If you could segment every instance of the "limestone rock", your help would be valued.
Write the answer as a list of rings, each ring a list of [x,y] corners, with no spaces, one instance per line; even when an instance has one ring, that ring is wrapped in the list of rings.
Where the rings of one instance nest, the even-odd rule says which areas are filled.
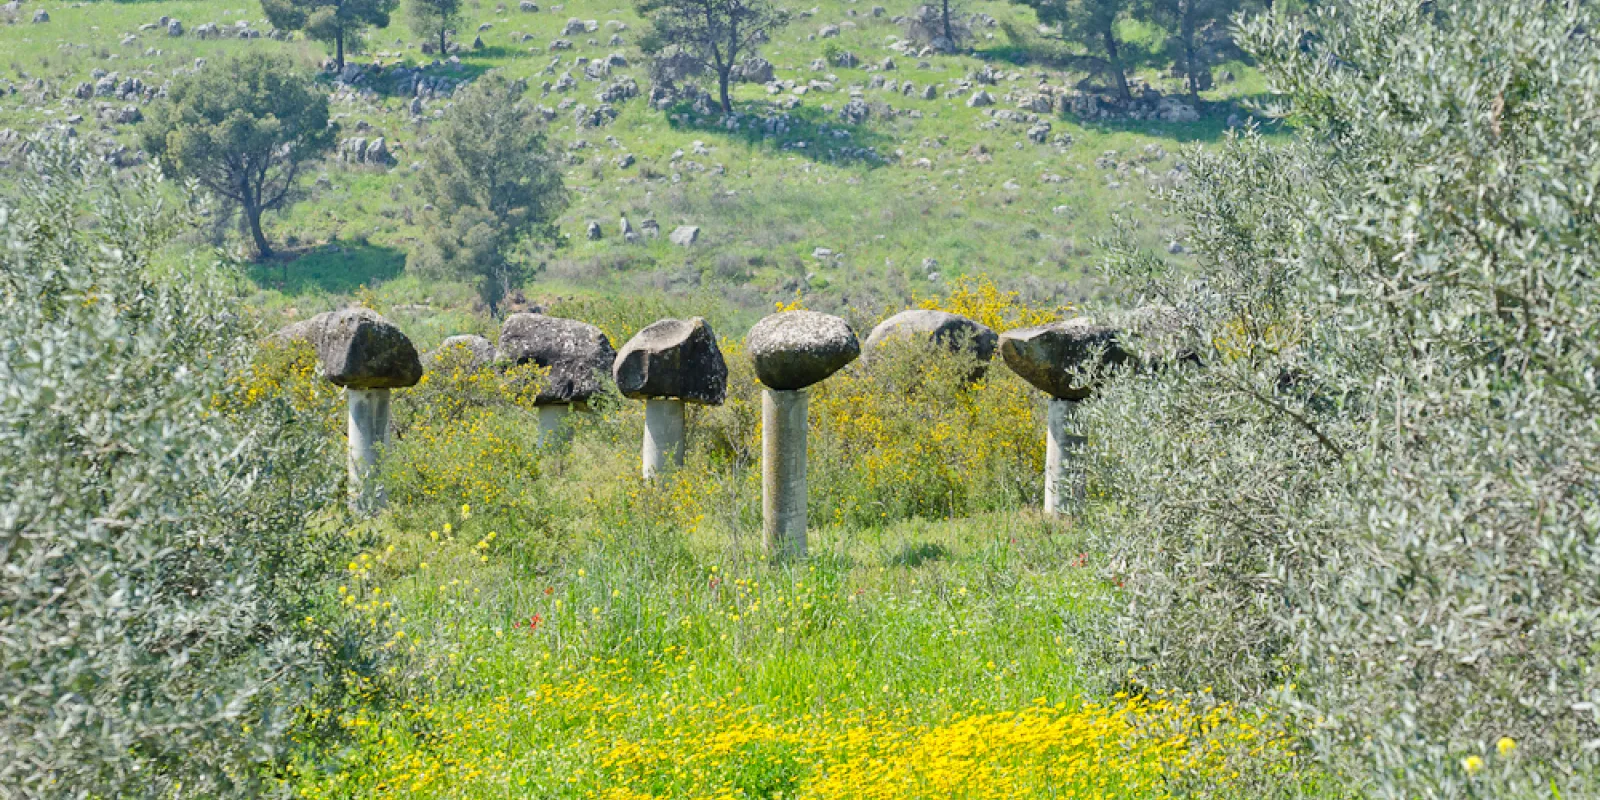
[[[770,62],[757,56],[747,58],[733,69],[733,76],[734,80],[750,83],[768,83],[774,80],[774,67]]]
[[[992,329],[967,317],[937,310],[913,309],[898,313],[883,321],[872,330],[865,343],[865,350],[870,353],[895,340],[918,339],[933,342],[953,350],[962,347],[970,348],[980,361],[990,361],[1000,338]]]
[[[397,388],[412,386],[419,382],[423,374],[423,368],[416,350],[409,338],[394,325],[370,309],[352,308],[330,313],[324,318],[315,338],[324,378],[339,386],[358,389]]]
[[[603,377],[610,369],[615,356],[613,347],[600,328],[579,321],[524,312],[511,315],[503,325],[496,357],[499,361],[520,364],[532,363],[550,370],[545,385],[535,399],[535,405],[556,405],[582,403],[601,390]]]
[[[1091,319],[1081,317],[1061,322],[1009,331],[1000,335],[1000,350],[1005,363],[1015,372],[1037,388],[1058,399],[1081,400],[1091,395],[1094,387],[1080,384],[1076,370],[1101,366],[1115,366],[1129,361],[1130,357],[1118,341],[1118,331],[1113,327],[1095,324]],[[1098,355],[1099,364],[1091,362]]]
[[[446,368],[461,368],[471,372],[479,371],[493,364],[496,356],[495,346],[487,339],[479,335],[463,334],[449,337],[442,342],[439,348],[428,354],[428,366],[433,369]]]
[[[697,241],[700,232],[700,228],[696,226],[678,226],[669,236],[669,241],[676,245],[687,247],[693,244]]]
[[[720,405],[726,397],[727,368],[713,331],[703,318],[695,317],[688,320],[664,319],[645,327],[620,349],[614,362],[613,373],[619,389],[625,396],[636,399],[669,397],[699,404]]]
[[[857,358],[861,349],[855,333],[843,319],[814,311],[797,310],[777,313],[764,318],[751,329],[746,339],[746,350],[754,362],[758,378],[768,388],[787,391],[802,389],[822,381]]]

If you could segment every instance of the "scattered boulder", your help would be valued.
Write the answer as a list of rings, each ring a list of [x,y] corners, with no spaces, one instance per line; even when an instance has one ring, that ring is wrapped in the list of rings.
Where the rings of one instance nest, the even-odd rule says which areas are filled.
[[[1005,363],[1015,372],[1037,388],[1058,399],[1080,400],[1092,395],[1093,386],[1079,384],[1078,370],[1123,364],[1130,358],[1119,342],[1117,329],[1081,317],[1061,322],[1009,331],[1000,335],[1000,350]],[[1098,364],[1091,361],[1098,356]]]
[[[825,379],[857,358],[862,350],[855,334],[844,319],[814,311],[797,310],[782,312],[765,317],[752,328],[746,338],[746,349],[754,363],[758,378],[768,388],[785,391],[804,389]]]
[[[625,396],[636,399],[673,398],[696,404],[720,405],[726,397],[727,368],[711,327],[701,318],[695,317],[688,320],[664,319],[644,328],[619,350],[613,368],[613,374],[619,389]]]
[[[980,89],[972,93],[966,102],[967,107],[976,108],[991,106],[995,104],[993,96],[986,90]]]
[[[877,325],[870,333],[865,343],[865,350],[870,353],[893,341],[910,339],[927,341],[952,349],[969,348],[981,362],[991,360],[999,339],[995,331],[967,317],[939,310],[913,309],[895,314]],[[925,262],[924,271],[932,272],[937,265],[930,267]]]
[[[678,226],[669,236],[669,241],[674,244],[679,246],[686,247],[693,245],[698,239],[701,229],[697,226],[686,226]]]
[[[51,20],[49,15],[45,10],[41,9],[36,11],[32,17],[32,23],[37,24],[47,23]]]
[[[469,334],[450,336],[442,342],[438,349],[427,355],[428,367],[437,369],[443,366],[462,368],[470,372],[475,372],[491,366],[496,358],[496,347],[484,336]]]
[[[535,400],[535,405],[557,405],[583,403],[603,388],[603,378],[611,368],[616,354],[610,342],[599,328],[579,321],[532,313],[523,312],[510,315],[503,326],[496,355],[497,360],[514,364],[531,363],[550,370],[547,378]]]
[[[870,115],[870,109],[866,102],[860,98],[852,98],[839,110],[839,118],[847,124],[858,125],[865,123]]]
[[[731,77],[736,81],[765,84],[773,81],[775,77],[773,65],[765,59],[755,56],[747,58],[733,69]]]

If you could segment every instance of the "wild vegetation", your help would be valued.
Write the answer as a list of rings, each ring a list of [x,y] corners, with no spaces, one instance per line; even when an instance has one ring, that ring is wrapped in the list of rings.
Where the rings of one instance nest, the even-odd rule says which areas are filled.
[[[397,4],[275,2],[241,11],[210,0],[0,10],[11,70],[0,114],[0,515],[0,797],[1127,798],[1569,798],[1600,794],[1600,447],[1594,146],[1600,106],[1596,9],[1578,0],[950,3],[901,9],[664,1],[627,7],[410,3],[411,42],[388,20]],[[1090,396],[1072,406],[1082,496],[1065,516],[1043,513],[1046,429],[1061,407],[973,338],[894,340],[808,388],[808,557],[775,561],[763,547],[763,386],[744,332],[761,315],[806,307],[840,315],[860,336],[903,307],[951,312],[1002,333],[1088,314],[1108,332],[1073,371]],[[557,370],[506,358],[500,325],[527,309],[594,325],[617,347],[659,320],[704,317],[727,368],[723,402],[687,406],[685,462],[647,480],[639,474],[646,408],[607,377],[551,431],[542,407]],[[422,380],[394,391],[377,473],[383,510],[351,502],[346,394],[314,312],[351,306],[382,312],[422,354]]]

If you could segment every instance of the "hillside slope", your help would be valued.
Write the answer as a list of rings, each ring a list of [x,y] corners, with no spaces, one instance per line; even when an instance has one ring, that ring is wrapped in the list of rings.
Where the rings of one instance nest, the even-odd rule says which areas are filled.
[[[1143,244],[1167,251],[1180,236],[1151,211],[1150,188],[1181,173],[1180,145],[1213,140],[1242,115],[1234,103],[1256,83],[1247,67],[1230,64],[1196,120],[1185,106],[1145,104],[1149,114],[1090,121],[1070,113],[1083,74],[1057,69],[1037,39],[1031,10],[1007,3],[972,3],[975,31],[968,53],[937,56],[905,41],[904,8],[827,0],[803,11],[764,48],[774,82],[739,85],[735,119],[696,113],[691,103],[652,105],[646,66],[636,43],[644,25],[626,3],[577,0],[563,4],[469,3],[458,58],[439,62],[396,18],[341,75],[324,70],[344,144],[289,213],[269,218],[269,236],[286,245],[292,264],[263,265],[252,275],[270,295],[337,294],[400,276],[421,216],[412,177],[432,120],[445,113],[450,89],[492,68],[527,81],[529,101],[546,109],[553,145],[565,154],[574,203],[559,222],[569,244],[552,255],[529,295],[650,290],[713,292],[737,308],[756,309],[805,291],[812,308],[880,308],[933,292],[957,275],[987,272],[1040,300],[1075,301],[1092,292],[1093,238],[1108,233],[1114,215],[1126,218]],[[204,0],[184,2],[11,3],[0,37],[9,62],[0,73],[0,147],[12,161],[20,138],[38,129],[69,131],[131,165],[143,159],[132,147],[133,124],[171,76],[205,59],[252,47],[288,51],[312,69],[327,58],[322,45],[276,34],[253,3]],[[1148,70],[1139,79],[1152,89],[1178,92],[1178,81]],[[692,246],[673,244],[669,234],[682,225],[700,229]],[[446,302],[424,286],[417,299]],[[622,218],[641,235],[626,242]]]

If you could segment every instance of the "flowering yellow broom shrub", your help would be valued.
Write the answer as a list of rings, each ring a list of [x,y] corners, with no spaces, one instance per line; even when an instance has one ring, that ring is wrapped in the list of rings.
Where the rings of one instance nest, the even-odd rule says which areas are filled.
[[[987,276],[959,276],[945,295],[918,299],[918,308],[944,311],[965,316],[989,327],[998,333],[1017,328],[1039,325],[1067,318],[1073,315],[1072,306],[1041,307],[1029,305],[1021,299],[1020,292],[1002,290]]]
[[[213,405],[230,413],[263,412],[269,407],[269,402],[284,402],[296,417],[334,436],[342,431],[344,402],[343,390],[322,378],[317,354],[309,342],[268,339],[260,344],[252,361],[230,380],[234,391],[217,397]]]
[[[539,508],[536,491],[540,457],[534,401],[549,371],[531,364],[499,369],[492,366],[471,367],[471,353],[463,346],[434,355],[421,381],[395,404],[394,441],[385,457],[384,482],[393,503],[418,507],[442,504],[452,507],[465,503],[491,514],[504,514],[523,522],[535,519]]]

